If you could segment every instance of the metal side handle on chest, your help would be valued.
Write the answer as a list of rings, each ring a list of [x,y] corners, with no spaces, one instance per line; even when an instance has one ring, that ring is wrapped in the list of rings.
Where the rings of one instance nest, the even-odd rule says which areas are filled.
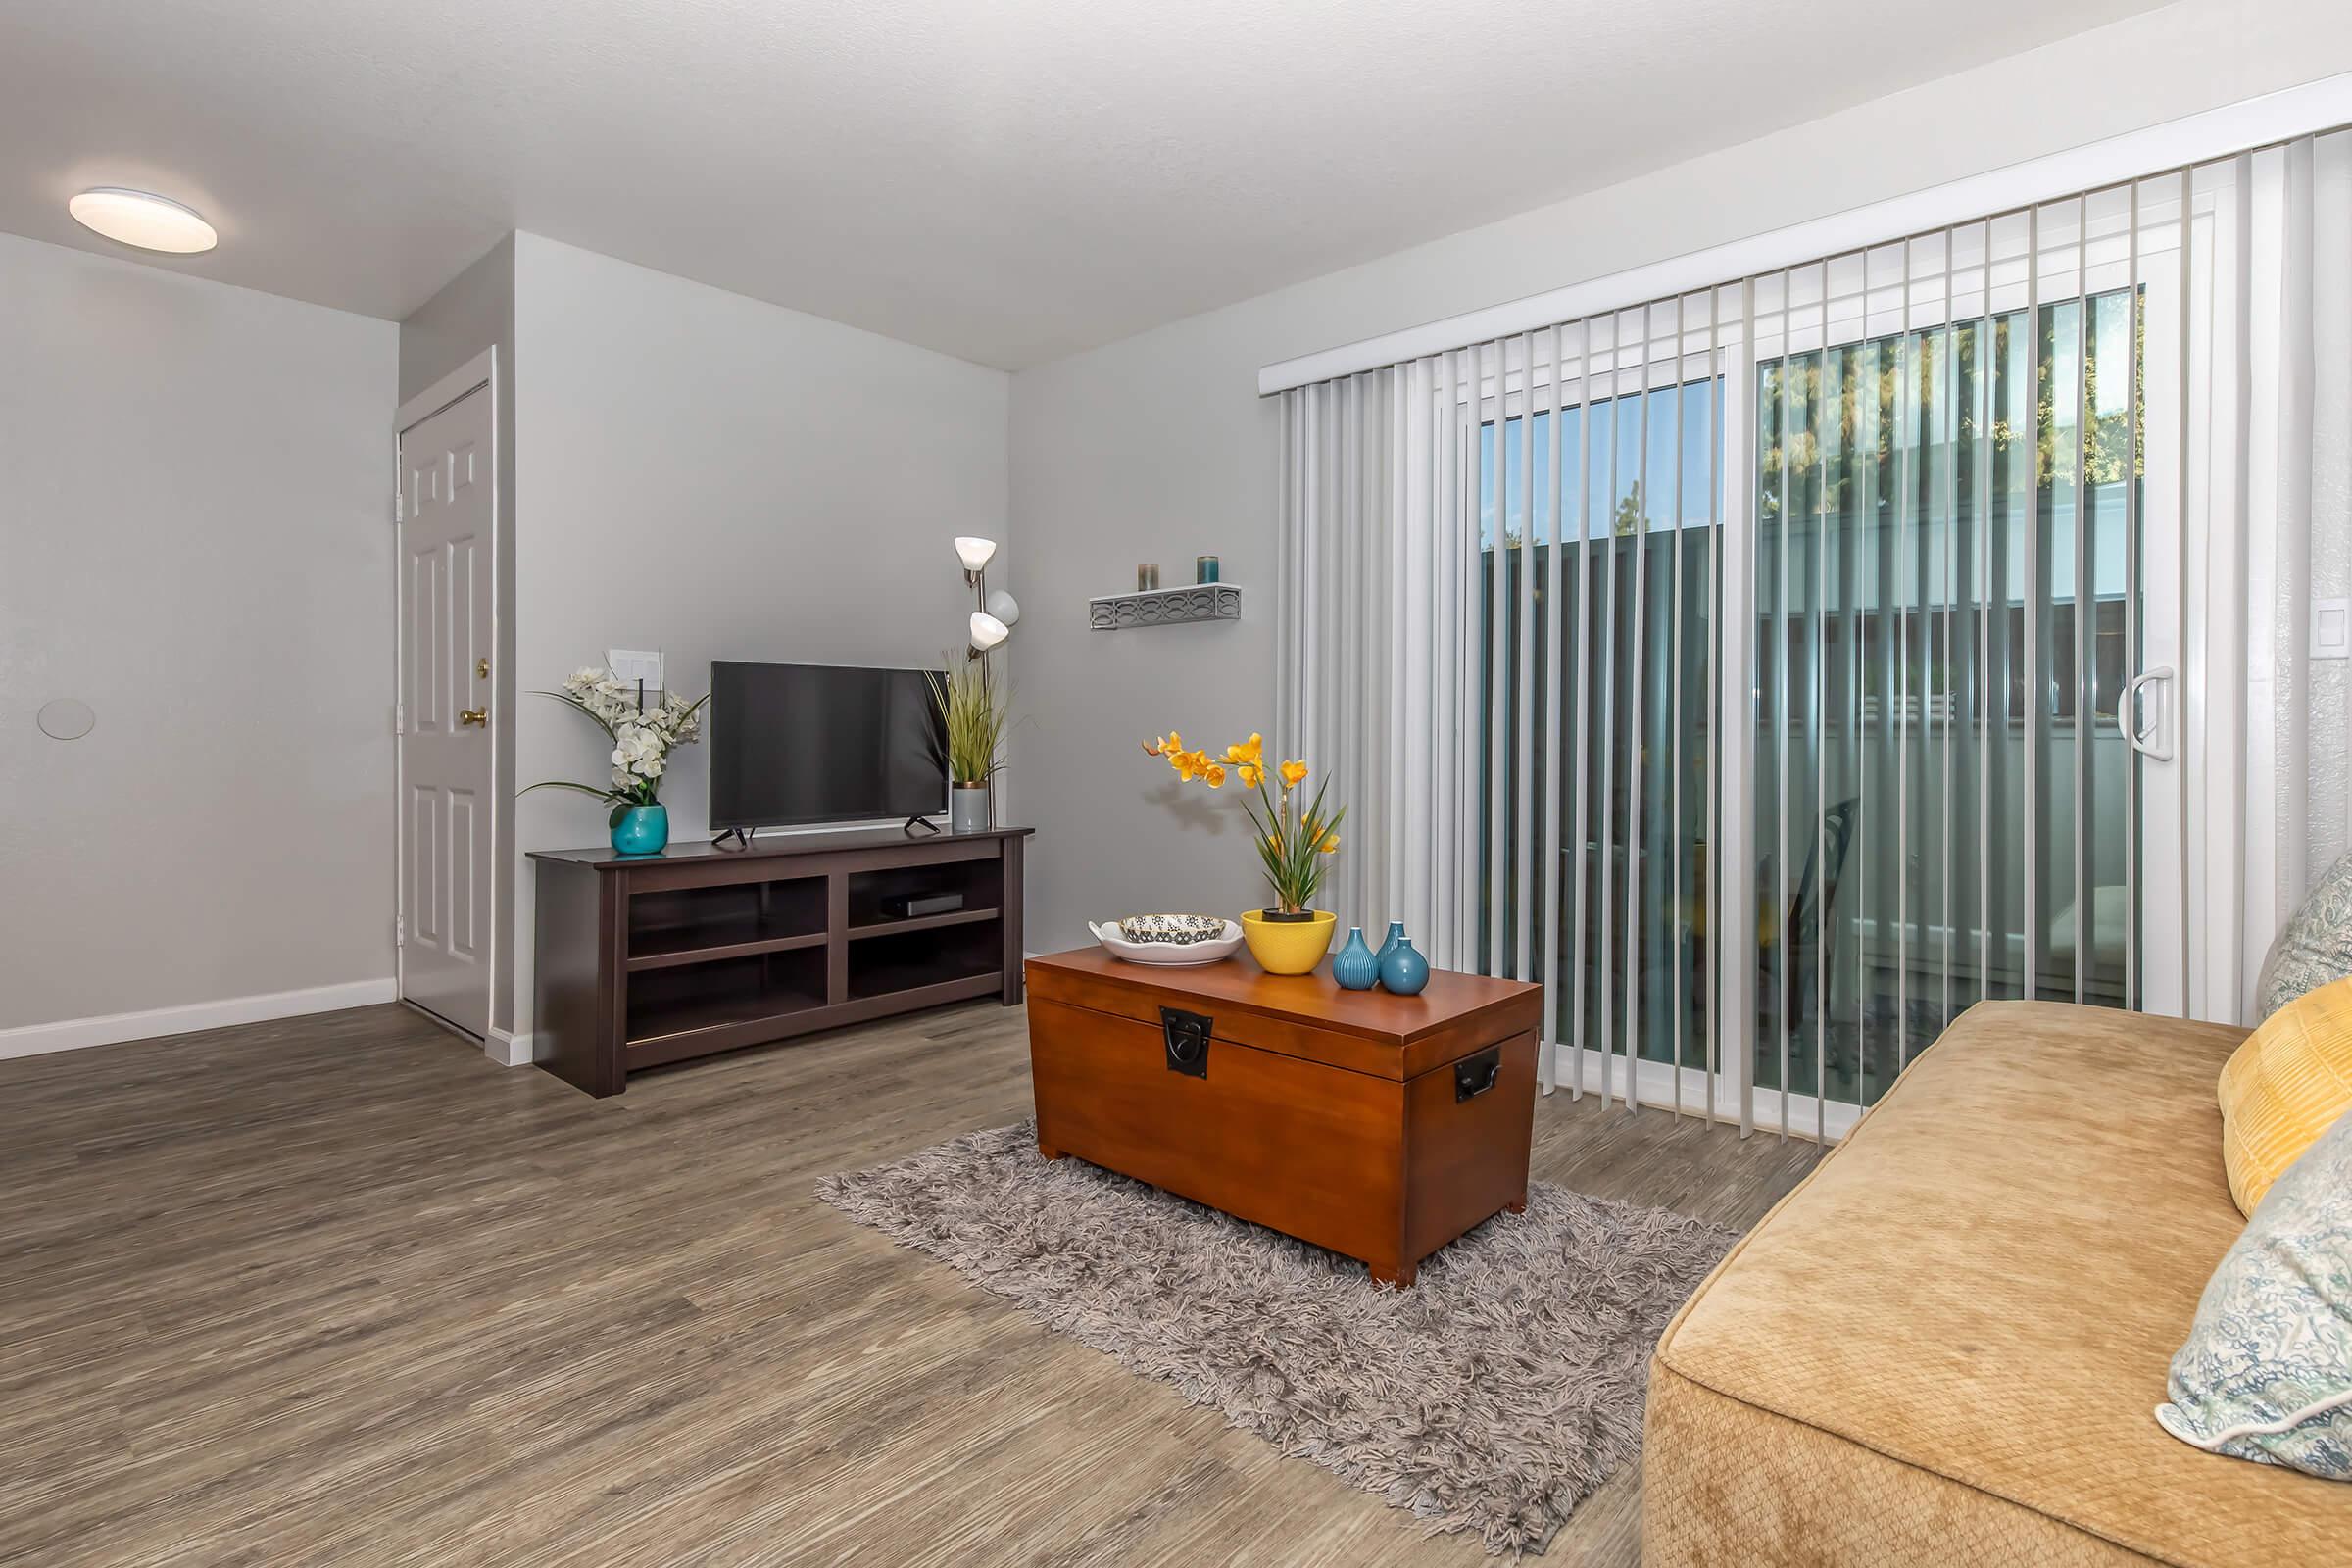
[[[1165,1049],[1165,1064],[1169,1071],[1205,1080],[1213,1022],[1210,1016],[1164,1006],[1160,1009]]]
[[[1500,1066],[1500,1047],[1495,1047],[1460,1058],[1453,1065],[1456,1103],[1466,1102],[1494,1089],[1498,1081]]]

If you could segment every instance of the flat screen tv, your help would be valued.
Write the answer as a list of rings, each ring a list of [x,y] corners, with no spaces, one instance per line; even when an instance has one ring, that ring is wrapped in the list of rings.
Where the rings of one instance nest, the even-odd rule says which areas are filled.
[[[924,670],[714,661],[710,678],[709,820],[713,829],[739,829],[878,819],[902,819],[940,813],[948,808],[945,732]]]

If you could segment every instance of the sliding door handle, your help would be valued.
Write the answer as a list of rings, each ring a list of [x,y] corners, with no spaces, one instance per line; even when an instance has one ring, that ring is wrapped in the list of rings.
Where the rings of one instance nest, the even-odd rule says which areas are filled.
[[[2117,720],[2120,734],[2132,749],[2154,760],[2170,762],[2174,759],[2173,722],[2175,670],[2170,666],[2159,666],[2131,676],[2119,697]],[[2160,683],[2162,702],[2153,724],[2142,730],[2137,717],[2141,690]]]

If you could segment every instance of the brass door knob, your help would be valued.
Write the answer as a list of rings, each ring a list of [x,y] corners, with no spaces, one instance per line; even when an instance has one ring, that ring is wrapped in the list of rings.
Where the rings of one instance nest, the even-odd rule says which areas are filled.
[[[487,716],[486,708],[461,710],[458,716],[460,725],[486,726]]]

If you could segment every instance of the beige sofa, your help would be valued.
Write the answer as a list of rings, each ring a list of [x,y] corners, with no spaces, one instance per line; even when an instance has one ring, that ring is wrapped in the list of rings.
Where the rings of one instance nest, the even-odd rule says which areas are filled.
[[[1977,1005],[1917,1060],[1846,1141],[1734,1250],[1664,1333],[1653,1360],[1643,1470],[1644,1563],[1862,1565],[2140,1564],[2216,1565],[2352,1564],[2352,1486],[2198,1451],[2167,1436],[2150,1417],[2210,1272],[2243,1226],[2222,1169],[2215,1078],[2243,1031],[2069,1004],[2003,1003]]]

